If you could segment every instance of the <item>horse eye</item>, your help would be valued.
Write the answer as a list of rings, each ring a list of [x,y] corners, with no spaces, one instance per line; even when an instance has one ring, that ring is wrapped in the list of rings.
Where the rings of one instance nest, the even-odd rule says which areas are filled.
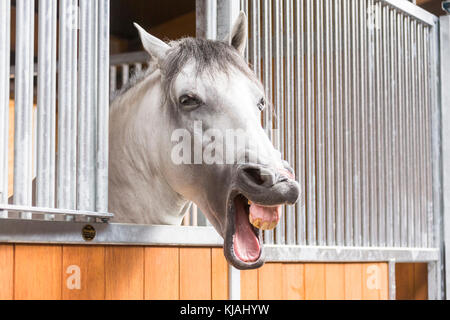
[[[261,99],[258,103],[257,105],[260,111],[263,111],[266,105],[266,102],[264,98],[261,98]]]
[[[179,103],[184,106],[189,107],[196,107],[201,105],[202,103],[202,101],[200,99],[193,95],[185,94],[187,95],[182,95],[179,99]]]

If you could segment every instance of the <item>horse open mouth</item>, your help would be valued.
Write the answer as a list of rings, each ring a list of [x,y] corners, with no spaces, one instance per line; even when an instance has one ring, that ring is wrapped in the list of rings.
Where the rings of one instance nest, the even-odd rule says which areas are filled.
[[[263,206],[253,202],[240,193],[233,198],[231,206],[230,219],[231,227],[228,234],[228,238],[226,242],[230,247],[227,251],[231,256],[233,265],[241,269],[254,268],[259,267],[264,262],[262,258],[262,239],[261,230],[269,230],[274,229],[280,220],[281,210],[281,205],[269,206]]]

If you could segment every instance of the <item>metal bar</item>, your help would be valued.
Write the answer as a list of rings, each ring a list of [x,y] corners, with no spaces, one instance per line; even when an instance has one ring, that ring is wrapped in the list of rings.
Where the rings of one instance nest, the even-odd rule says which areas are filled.
[[[263,20],[262,29],[263,43],[262,41],[263,49],[263,59],[264,79],[263,81],[268,103],[264,112],[265,113],[264,122],[266,131],[272,141],[274,140],[273,123],[274,108],[272,103],[274,98],[273,89],[273,62],[272,39],[272,2],[268,0],[264,0],[262,8],[263,12]],[[273,230],[268,231],[264,231],[264,239],[265,243],[273,243]],[[245,0],[244,6],[248,12],[248,4]]]
[[[97,103],[94,90],[96,73],[95,66],[96,53],[95,46],[95,2],[84,0],[80,0],[79,64],[79,72],[78,83],[79,87],[78,116],[78,148],[77,187],[77,208],[80,210],[95,210],[95,166],[96,162],[95,137],[96,127]]]
[[[372,247],[378,245],[378,223],[386,210],[385,203],[386,194],[385,189],[385,173],[384,150],[384,140],[385,124],[384,126],[383,91],[382,74],[383,70],[381,32],[381,3],[376,1],[375,6],[374,24],[375,42],[375,111],[375,118],[377,130],[376,133],[376,144],[377,156],[375,157],[377,162],[377,186],[378,210],[371,212],[370,219],[370,243]]]
[[[15,128],[14,173],[14,203],[22,205],[31,205],[32,199],[32,150],[33,136],[32,132],[33,124],[32,120],[33,116],[33,63],[34,13],[34,2],[25,0],[16,0],[16,62],[15,85]],[[22,219],[32,219],[32,214],[26,212],[21,214]]]
[[[8,162],[9,123],[9,103],[10,63],[10,16],[11,12],[10,7],[10,0],[0,2],[0,154],[0,203],[4,204],[8,203],[8,197],[9,193],[8,186],[8,177],[9,171]],[[8,213],[4,211],[0,211],[0,218],[8,218]]]
[[[66,189],[66,186],[70,186],[71,178],[69,169],[71,164],[70,161],[70,152],[71,144],[70,133],[71,99],[71,83],[73,70],[71,69],[72,65],[71,56],[72,46],[70,16],[70,9],[72,2],[71,0],[59,0],[59,27],[58,80],[58,146],[56,184],[56,208],[69,208],[69,203],[68,199],[70,195],[70,191]]]
[[[9,219],[3,219],[0,224],[0,243],[46,243],[94,245],[99,244],[124,245],[153,245],[193,247],[204,246],[219,247],[223,246],[223,240],[213,227],[203,227],[161,226],[141,225],[106,223],[88,223],[95,229],[96,233],[95,238],[91,241],[84,240],[82,236],[82,231],[86,224],[78,222],[70,223],[58,221],[53,222],[34,220],[28,220],[24,221]]]
[[[439,250],[435,249],[413,248],[398,248],[376,247],[357,247],[309,246],[285,246],[267,245],[265,248],[266,261],[277,262],[296,262],[300,261],[305,263],[310,262],[344,262],[348,263],[355,262],[375,262],[395,260],[396,263],[407,262],[420,262],[437,261],[439,254]]]
[[[12,212],[26,212],[40,214],[49,214],[53,215],[60,214],[78,216],[87,216],[107,219],[112,218],[113,214],[105,212],[97,212],[85,210],[58,209],[53,208],[37,207],[28,206],[12,205],[5,205],[1,204],[0,208]]]
[[[249,8],[248,7],[248,0],[240,0],[240,10],[244,12],[247,16],[248,17]],[[249,54],[249,37],[247,37],[246,42],[246,46],[245,50],[244,55],[245,60],[248,62]]]
[[[361,131],[360,135],[361,177],[361,226],[360,235],[362,244],[367,245],[369,232],[369,218],[371,210],[370,201],[370,184],[369,151],[369,144],[371,132],[369,130],[369,122],[370,124],[369,113],[368,88],[370,74],[368,68],[368,22],[366,16],[368,11],[367,6],[367,1],[359,1],[360,48],[360,73],[359,75],[361,84],[360,91],[360,105]]]
[[[97,152],[96,157],[96,212],[108,212],[108,166],[109,144],[108,140],[109,134],[109,86],[109,41],[110,31],[109,27],[110,13],[110,0],[100,0],[98,3],[98,110],[97,139],[96,148]]]
[[[316,130],[316,147],[317,179],[317,186],[316,190],[317,194],[317,241],[318,245],[325,245],[326,241],[326,203],[325,192],[326,184],[325,177],[325,121],[323,84],[323,45],[322,41],[323,37],[323,32],[322,28],[323,24],[323,1],[315,1],[316,5],[315,6],[315,58],[315,69],[316,85],[315,100],[316,108],[315,112]]]
[[[365,228],[363,234],[363,246],[369,246],[370,244],[372,231],[371,226],[374,217],[378,211],[378,195],[377,190],[378,186],[377,163],[376,159],[377,151],[377,138],[376,109],[375,101],[376,91],[375,56],[375,27],[374,2],[373,0],[369,0],[368,5],[368,11],[371,10],[371,16],[369,15],[367,40],[368,52],[367,66],[368,78],[368,121],[369,143],[369,154],[371,155],[369,159],[369,172],[370,208],[364,216],[365,222],[363,225]]]
[[[294,93],[294,50],[293,39],[294,37],[293,0],[287,0],[284,4],[285,37],[284,41],[285,45],[285,108],[284,112],[285,134],[285,149],[285,159],[291,164],[295,164],[295,149],[296,151],[294,120]],[[295,226],[296,228],[295,217],[295,207],[291,206],[286,206],[285,216],[286,244],[294,245],[296,241]]]
[[[231,32],[231,29],[238,16],[239,12],[240,4],[240,0],[228,0],[222,1],[212,0],[215,1],[207,4],[213,6],[207,11],[214,15],[213,10],[214,2],[217,2],[217,34],[216,39],[221,40],[225,39]],[[209,3],[209,0],[205,1]],[[211,18],[211,24],[213,22]]]
[[[334,116],[335,110],[334,106],[333,87],[334,70],[332,66],[333,53],[332,50],[333,39],[332,20],[332,1],[329,0],[325,2],[325,56],[326,60],[325,65],[325,80],[326,114],[326,197],[326,211],[327,245],[336,245],[336,221],[335,217],[336,209],[336,189],[334,163],[335,159],[335,122]]]
[[[392,143],[392,154],[393,170],[392,174],[393,188],[393,206],[392,222],[391,241],[389,240],[390,234],[388,231],[388,238],[387,245],[399,247],[400,245],[400,219],[401,207],[400,162],[400,154],[399,156],[401,133],[400,135],[399,125],[400,119],[399,114],[400,96],[401,92],[400,88],[399,59],[398,55],[399,45],[399,39],[397,29],[396,15],[397,15],[395,10],[390,10],[390,47],[392,77],[391,86],[391,118],[393,142]]]
[[[442,182],[442,174],[443,170],[442,155],[442,133],[441,129],[442,123],[441,111],[443,106],[441,100],[439,63],[440,59],[439,38],[439,21],[436,22],[431,31],[430,43],[432,64],[430,74],[431,104],[431,127],[432,151],[431,155],[432,163],[432,178],[433,212],[434,224],[433,222],[434,247],[440,249],[442,254],[444,251],[443,243],[442,210],[443,205]],[[437,299],[441,299],[444,291],[441,280],[443,269],[442,267],[443,255],[437,263],[436,287],[436,293]]]
[[[378,222],[378,242],[379,246],[386,246],[388,242],[392,244],[392,221],[393,211],[392,207],[393,199],[393,187],[392,183],[393,179],[392,162],[393,164],[392,151],[392,143],[393,139],[391,110],[393,105],[390,104],[391,92],[390,93],[391,88],[390,84],[392,79],[392,64],[390,52],[390,23],[389,8],[386,6],[382,6],[382,31],[383,73],[383,110],[384,120],[383,118],[385,132],[384,139],[385,187],[386,194],[385,199],[385,211],[380,214]]]
[[[336,160],[335,164],[336,176],[336,244],[340,246],[344,246],[344,238],[345,224],[344,214],[345,210],[344,179],[344,140],[345,134],[343,125],[344,121],[342,109],[343,105],[343,97],[342,92],[344,87],[342,85],[343,77],[342,60],[343,56],[342,45],[342,32],[338,32],[338,30],[342,30],[342,5],[341,0],[338,0],[334,2],[334,66],[335,70],[334,75],[334,93],[335,127]]]
[[[129,64],[123,64],[120,66],[121,72],[121,87],[125,86],[128,83],[129,79],[129,72],[130,74]]]
[[[397,13],[398,37],[398,44],[399,48],[398,53],[398,67],[399,79],[398,83],[399,89],[398,88],[399,96],[399,131],[400,143],[399,147],[400,153],[400,179],[401,201],[400,224],[400,246],[407,246],[407,215],[408,211],[407,198],[407,167],[406,165],[407,161],[405,149],[406,149],[405,118],[404,114],[406,106],[405,99],[405,84],[406,80],[405,71],[405,53],[404,55],[405,46],[403,16],[401,13]]]
[[[307,245],[316,245],[316,191],[315,146],[315,140],[314,136],[315,132],[314,103],[314,79],[313,68],[314,62],[313,49],[313,37],[314,33],[313,26],[313,16],[314,18],[313,4],[313,0],[306,0],[306,74],[306,88],[307,92],[305,109],[306,115],[306,168],[307,172],[306,177],[306,183],[307,187],[306,194],[307,226]]]
[[[217,39],[217,0],[196,0],[196,37],[200,38],[211,39]]]
[[[440,271],[439,270],[438,263],[436,262],[432,262],[428,263],[428,276],[427,280],[428,286],[428,300],[435,300],[439,299],[439,288],[438,275]]]
[[[443,88],[447,88],[450,84],[450,61],[447,59],[442,59],[442,57],[450,57],[450,16],[444,16],[440,18],[440,48],[441,64],[440,68],[441,78],[441,88],[442,136],[442,163],[449,163],[450,159],[450,141],[448,137],[450,137],[450,109],[442,106],[450,106],[450,94],[449,90],[443,90]],[[445,253],[445,257],[444,257],[446,274],[445,278],[446,298],[450,299],[450,214],[450,171],[448,165],[443,166],[442,177],[443,211],[444,237]],[[426,32],[426,28],[424,28],[423,32]]]
[[[431,94],[432,96],[431,87],[430,74],[431,70],[430,53],[430,39],[429,30],[428,27],[424,35],[425,45],[425,53],[424,62],[425,66],[424,79],[424,87],[427,88],[425,107],[425,124],[426,142],[427,142],[425,151],[427,160],[426,165],[426,171],[427,181],[426,185],[427,205],[427,243],[428,247],[434,247],[434,234],[433,197],[432,168],[432,162],[431,158],[432,154],[431,113]]]
[[[229,300],[240,300],[241,298],[240,294],[241,292],[241,287],[240,270],[236,269],[230,265],[228,267],[229,289],[228,297],[229,295]]]
[[[305,152],[306,150],[305,131],[305,66],[304,61],[305,57],[304,34],[305,36],[304,21],[304,1],[300,0],[295,2],[295,75],[296,83],[295,91],[296,121],[295,125],[296,131],[296,171],[297,179],[301,187],[301,197],[296,205],[296,239],[298,245],[306,245],[306,216],[305,197],[306,187],[305,182],[306,178],[305,173]]]
[[[420,247],[427,247],[427,219],[426,212],[427,214],[426,191],[426,154],[424,151],[426,147],[425,128],[425,104],[426,88],[423,86],[424,82],[425,69],[426,67],[424,63],[424,27],[422,24],[418,24],[418,56],[417,60],[418,68],[418,82],[417,86],[419,91],[418,119],[419,125],[419,136],[420,176],[420,204],[421,202],[420,211]]]
[[[411,21],[409,17],[404,17],[404,24],[405,46],[405,73],[406,77],[405,88],[405,117],[406,139],[406,149],[405,151],[407,163],[407,193],[408,191],[407,198],[408,207],[407,216],[407,243],[409,247],[414,247],[414,199],[413,195],[414,189],[414,172],[412,166],[412,157],[414,157],[412,147],[413,142],[412,139],[411,125],[412,103],[411,91],[412,89],[410,81],[412,73],[410,62],[411,57],[410,26]]]
[[[389,300],[396,300],[396,276],[395,269],[396,267],[395,260],[392,260],[388,262],[388,271],[389,295]]]
[[[66,141],[70,146],[70,160],[67,162],[69,166],[68,171],[70,174],[70,182],[68,185],[68,200],[69,208],[73,209],[77,209],[77,156],[78,152],[77,139],[78,126],[77,128],[78,102],[78,81],[77,83],[78,75],[78,56],[77,52],[78,46],[78,31],[79,25],[78,4],[78,0],[72,0],[72,9],[70,15],[72,19],[70,32],[71,46],[70,54],[72,75],[70,90],[70,96],[71,110],[69,126],[70,124],[70,134]],[[74,220],[74,217],[67,215],[65,218],[66,221],[70,221]]]
[[[359,79],[360,57],[359,53],[360,51],[359,26],[358,28],[359,19],[358,21],[357,2],[355,1],[351,1],[350,27],[351,59],[351,100],[352,134],[351,140],[352,150],[352,160],[353,192],[353,198],[352,202],[353,206],[353,241],[355,246],[361,246],[362,242],[361,217],[361,164],[360,141],[361,132],[360,105],[360,85],[361,79]]]
[[[77,115],[77,40],[78,4],[76,0],[59,0],[59,50],[58,89],[58,155],[57,159],[56,204],[57,208],[72,209],[76,209],[76,149],[77,129],[76,127]],[[74,217],[66,216],[66,221],[72,221]]]
[[[351,68],[350,63],[350,16],[349,1],[344,0],[343,3],[343,47],[343,78],[344,90],[343,94],[344,122],[344,161],[345,203],[345,243],[348,247],[353,245],[353,210],[352,193],[352,163],[347,159],[352,159],[352,140],[351,142],[353,124],[352,126],[351,107],[351,94],[350,90],[351,86],[351,79],[350,72]]]
[[[117,66],[111,66],[110,69],[110,100],[114,95],[114,93],[117,89]]]
[[[261,23],[260,14],[261,16],[260,0],[251,0],[251,10],[252,14],[251,21],[251,30],[252,42],[251,49],[252,47],[251,58],[251,62],[253,66],[253,69],[256,75],[261,79]]]
[[[275,77],[274,85],[275,111],[275,139],[274,144],[276,149],[282,151],[283,149],[283,134],[284,128],[283,123],[284,97],[285,92],[284,87],[284,74],[283,69],[284,65],[283,34],[283,8],[281,0],[276,0],[273,2],[274,6],[273,10],[274,14],[274,37],[275,61],[274,75]],[[275,244],[281,244],[285,242],[284,222],[285,218],[283,206],[283,212],[278,226],[275,230]]]
[[[418,123],[420,106],[418,93],[420,92],[420,85],[418,82],[418,57],[417,26],[417,22],[413,19],[410,24],[411,40],[410,38],[411,46],[411,68],[412,74],[411,78],[412,94],[411,116],[412,142],[411,146],[412,152],[412,165],[414,173],[414,216],[412,220],[414,221],[414,247],[420,247],[421,243],[421,228],[420,213],[421,201],[420,192],[422,184],[420,180],[420,143],[420,128]]]
[[[54,207],[55,203],[55,169],[56,117],[56,26],[57,20],[56,13],[57,5],[54,1],[48,0],[41,0],[39,3],[39,23],[38,40],[39,44],[38,61],[38,75],[37,84],[38,88],[37,99],[37,111],[38,115],[37,128],[37,165],[36,188],[36,205],[39,207]],[[54,220],[54,216],[47,215],[46,220]]]
[[[424,9],[407,1],[401,0],[381,0],[390,6],[395,8],[400,11],[400,15],[405,16],[405,14],[417,19],[430,26],[434,26],[437,21],[437,17]]]

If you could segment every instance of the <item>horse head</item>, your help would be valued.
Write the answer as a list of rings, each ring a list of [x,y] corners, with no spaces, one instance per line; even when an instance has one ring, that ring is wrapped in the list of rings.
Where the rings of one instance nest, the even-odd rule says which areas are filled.
[[[137,25],[144,48],[150,55],[160,73],[160,88],[153,95],[160,93],[158,112],[144,121],[153,121],[153,128],[147,131],[149,140],[153,140],[152,152],[158,153],[157,165],[151,166],[178,197],[195,202],[224,240],[224,255],[231,264],[240,269],[258,268],[264,261],[261,230],[274,229],[279,220],[282,206],[286,204],[292,205],[297,201],[300,191],[292,169],[281,157],[280,152],[275,149],[261,123],[261,113],[268,103],[262,84],[245,61],[243,56],[247,37],[247,18],[242,12],[235,23],[229,36],[223,41],[186,38],[168,44],[149,34]]]

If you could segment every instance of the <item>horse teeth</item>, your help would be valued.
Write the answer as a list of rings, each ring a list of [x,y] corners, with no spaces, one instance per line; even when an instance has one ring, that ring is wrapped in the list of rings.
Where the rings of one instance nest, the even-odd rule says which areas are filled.
[[[252,201],[248,200],[248,205],[251,205],[252,203]]]
[[[253,219],[251,215],[249,215],[249,222],[255,227],[259,229],[260,227],[261,229],[261,224],[262,220],[260,219]]]
[[[262,224],[261,229],[264,230],[268,230],[270,226],[270,223],[267,221],[266,221]]]

